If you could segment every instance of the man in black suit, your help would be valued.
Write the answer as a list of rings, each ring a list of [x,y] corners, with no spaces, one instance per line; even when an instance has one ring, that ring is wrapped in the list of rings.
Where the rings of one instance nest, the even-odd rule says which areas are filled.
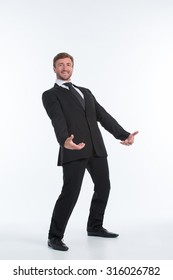
[[[54,87],[44,92],[42,98],[44,106],[51,121],[54,128],[55,134],[60,146],[58,161],[58,165],[62,166],[63,170],[63,185],[61,193],[55,205],[51,221],[48,239],[48,246],[56,250],[61,250],[65,251],[69,249],[62,241],[67,223],[78,198],[86,168],[90,174],[94,184],[94,193],[92,198],[87,226],[88,236],[95,236],[111,238],[116,238],[118,234],[110,232],[103,227],[103,220],[106,206],[110,190],[110,186],[109,173],[107,159],[107,154],[101,134],[98,126],[98,122],[116,138],[121,140],[121,144],[126,145],[131,145],[134,141],[134,136],[139,132],[130,133],[124,130],[118,123],[97,101],[89,89],[73,85],[70,81],[71,76],[73,72],[74,62],[73,57],[67,53],[60,53],[54,57],[53,62],[54,71],[56,74],[57,79]]]

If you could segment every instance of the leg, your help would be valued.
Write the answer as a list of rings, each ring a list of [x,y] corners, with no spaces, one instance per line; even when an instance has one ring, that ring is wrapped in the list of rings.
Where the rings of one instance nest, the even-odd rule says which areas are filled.
[[[94,183],[94,192],[91,203],[90,210],[90,214],[88,220],[87,226],[87,230],[90,231],[95,230],[102,227],[105,209],[107,204],[108,199],[110,190],[110,186],[109,173],[108,167],[107,158],[103,158],[93,157],[89,160],[87,168],[89,172]]]
[[[62,190],[60,195],[57,201],[56,202],[52,217],[49,233],[49,239],[55,237],[61,239],[63,238],[64,233],[67,223],[75,205],[79,195],[83,178],[85,170],[87,164],[87,160],[85,158],[84,160],[80,160],[69,163],[64,165],[63,168],[63,178],[64,182]]]

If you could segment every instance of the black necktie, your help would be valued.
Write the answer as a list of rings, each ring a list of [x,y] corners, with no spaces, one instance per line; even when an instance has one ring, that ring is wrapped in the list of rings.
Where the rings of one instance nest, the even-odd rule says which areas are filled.
[[[78,100],[82,106],[83,108],[84,110],[85,108],[85,101],[83,97],[82,99],[82,97],[77,91],[77,89],[76,91],[74,87],[73,87],[71,82],[66,82],[68,83],[63,83],[63,85],[67,86],[69,89]]]

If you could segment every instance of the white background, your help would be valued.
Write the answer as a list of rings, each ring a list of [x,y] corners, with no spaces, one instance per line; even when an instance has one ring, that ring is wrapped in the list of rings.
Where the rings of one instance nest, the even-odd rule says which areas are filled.
[[[7,247],[1,251],[0,258],[35,258],[31,253],[26,254],[25,245],[39,242],[39,235],[45,247],[53,206],[62,186],[62,169],[56,166],[57,161],[58,147],[50,121],[43,107],[41,99],[42,92],[53,86],[55,78],[52,66],[52,59],[57,53],[67,51],[75,57],[75,67],[72,81],[76,84],[87,87],[92,91],[99,103],[105,107],[125,129],[131,132],[139,130],[135,144],[131,147],[124,147],[111,135],[101,128],[108,152],[112,189],[105,217],[105,225],[109,230],[126,232],[131,228],[131,235],[144,232],[158,241],[155,247],[159,248],[159,258],[172,258],[171,247],[173,243],[173,205],[172,201],[173,191],[172,159],[173,155],[172,142],[173,137],[172,126],[173,112],[172,114],[173,70],[173,2],[168,0],[89,0],[85,1],[33,0],[0,0],[0,76],[1,80],[0,87],[0,135],[0,212],[1,242]],[[80,197],[67,227],[67,237],[71,240],[86,234],[86,224],[93,187],[90,177],[86,174]],[[148,243],[142,240],[135,254],[125,251],[116,258],[150,258],[151,254],[140,255],[140,246],[146,247]],[[9,243],[12,249],[14,239],[23,242],[13,250],[7,250]],[[82,253],[77,251],[73,258],[82,258]],[[45,254],[47,258],[55,258],[55,256]],[[17,255],[20,246],[24,249]],[[161,230],[163,237],[158,237]],[[88,258],[96,258],[94,254]],[[169,243],[164,247],[165,240]],[[111,258],[106,254],[104,258]],[[157,251],[153,257],[157,257]]]

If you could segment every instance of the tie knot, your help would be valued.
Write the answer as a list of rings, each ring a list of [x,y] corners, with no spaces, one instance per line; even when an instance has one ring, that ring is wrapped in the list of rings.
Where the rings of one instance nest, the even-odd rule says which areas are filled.
[[[68,87],[71,88],[72,88],[72,83],[70,82],[67,82],[65,83],[62,84]]]

